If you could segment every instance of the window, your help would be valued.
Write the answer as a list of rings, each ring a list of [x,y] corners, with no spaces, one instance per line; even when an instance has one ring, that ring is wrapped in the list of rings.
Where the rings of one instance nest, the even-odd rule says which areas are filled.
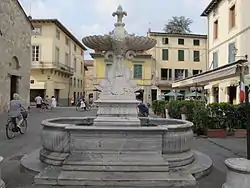
[[[82,49],[81,51],[81,55],[83,56],[84,55],[84,51]]]
[[[59,41],[60,39],[60,30],[56,29],[56,37]]]
[[[38,45],[34,45],[33,47],[32,45],[32,61],[39,61],[40,57],[40,47]]]
[[[134,64],[134,78],[137,79],[141,79],[142,77],[142,65],[140,64]]]
[[[228,63],[232,63],[235,62],[235,43],[229,43],[228,48]]]
[[[168,60],[168,49],[162,49],[162,60],[166,60],[164,61]]]
[[[180,45],[184,45],[184,39],[178,39],[178,44]]]
[[[162,38],[162,44],[168,44],[169,43],[169,39],[167,38]]]
[[[189,74],[188,69],[184,69],[185,73],[184,71],[184,76],[185,78],[189,76]]]
[[[162,68],[161,71],[161,80],[172,80],[172,69],[168,69]]]
[[[235,7],[235,5],[234,5],[230,8],[229,13],[229,22],[230,28],[233,28],[234,27],[236,23],[235,24],[236,20]]]
[[[77,79],[77,86],[79,89],[80,85],[80,81],[81,80]]]
[[[74,45],[74,51],[76,52],[77,51],[77,47],[75,43]]]
[[[200,62],[200,51],[193,51],[193,61],[196,62]]]
[[[65,43],[68,47],[69,43],[69,39],[66,35],[65,37]]]
[[[65,65],[69,65],[69,54],[67,53],[65,53]]]
[[[184,77],[184,69],[175,69],[175,80],[183,79]]]
[[[41,35],[42,29],[42,27],[40,26],[36,26],[35,28],[34,26],[33,34],[36,35]]]
[[[30,80],[30,83],[33,84],[34,84],[34,80]]]
[[[214,52],[213,55],[213,68],[217,68],[218,66],[218,52]]]
[[[217,39],[218,37],[218,21],[217,19],[214,23],[214,39]]]
[[[55,62],[58,63],[59,63],[60,51],[61,50],[57,47],[56,46],[55,53]]]
[[[196,75],[201,73],[203,71],[199,70],[193,70],[192,73],[192,75]]]
[[[77,65],[77,61],[75,57],[74,60],[74,69],[76,73]]]
[[[83,62],[81,62],[81,74],[83,71]]]
[[[108,76],[110,72],[112,65],[111,63],[107,63],[106,66],[106,76]]]
[[[200,40],[196,39],[193,40],[193,45],[196,46],[200,46]]]
[[[185,57],[184,59],[185,54],[184,56],[184,50],[178,50],[178,61],[184,61]]]
[[[83,82],[84,81],[80,80],[80,85],[81,89],[83,86]]]

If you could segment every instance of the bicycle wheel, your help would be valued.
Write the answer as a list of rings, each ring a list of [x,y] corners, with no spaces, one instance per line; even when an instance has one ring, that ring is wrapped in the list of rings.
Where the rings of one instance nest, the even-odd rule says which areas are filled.
[[[8,121],[7,125],[6,123],[6,135],[8,139],[11,139],[15,137],[18,132],[13,132],[14,127],[15,127],[13,123],[11,121]]]
[[[26,132],[27,128],[27,121],[25,118],[20,126],[19,132],[22,134],[24,134]]]

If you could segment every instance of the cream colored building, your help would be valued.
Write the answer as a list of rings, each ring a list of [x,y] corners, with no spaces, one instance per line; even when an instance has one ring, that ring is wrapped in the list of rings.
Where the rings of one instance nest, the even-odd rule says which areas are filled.
[[[31,103],[37,95],[43,96],[47,95],[50,97],[55,96],[60,106],[61,105],[68,105],[73,97],[75,101],[80,96],[84,96],[84,74],[85,70],[84,63],[84,50],[87,50],[80,41],[57,19],[32,19],[32,23],[35,27],[31,41],[32,45],[32,61],[31,65],[30,88]]]
[[[201,74],[195,77],[193,77],[174,83],[172,87],[179,88],[202,83],[207,91],[208,98],[208,102],[222,102],[239,103],[239,72],[237,68],[238,66],[246,61],[247,57],[250,53],[250,23],[249,14],[250,0],[212,0],[201,15],[207,17],[208,23],[208,57],[207,72]],[[248,80],[248,75],[245,79]]]
[[[154,83],[155,87],[152,90],[152,100],[161,99],[162,94],[172,91],[172,85],[173,81],[179,80],[193,75],[198,74],[206,70],[207,60],[207,35],[189,34],[173,34],[157,32],[148,32],[148,36],[157,40],[157,45],[148,52],[152,55],[155,61],[153,67],[154,65]],[[184,93],[191,88],[185,87],[180,89],[180,92]]]
[[[94,82],[94,80],[93,80],[95,76],[94,69],[94,61],[92,60],[85,60],[85,65],[87,69],[85,73],[85,98],[87,101],[96,100],[92,97],[94,97],[95,90],[96,90],[93,84]]]

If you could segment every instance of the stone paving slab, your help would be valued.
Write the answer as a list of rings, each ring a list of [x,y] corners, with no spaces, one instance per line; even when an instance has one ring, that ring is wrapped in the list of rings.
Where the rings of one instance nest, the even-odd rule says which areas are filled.
[[[245,158],[247,154],[246,155],[247,149],[247,142],[246,138],[240,138],[228,137],[226,138],[208,138],[208,142],[209,141],[214,144],[218,145],[220,147],[232,152],[233,153],[237,156],[239,157],[243,157]]]

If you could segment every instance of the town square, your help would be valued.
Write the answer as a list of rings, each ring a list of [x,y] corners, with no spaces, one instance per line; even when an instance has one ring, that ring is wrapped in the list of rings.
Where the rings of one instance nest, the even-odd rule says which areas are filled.
[[[169,3],[159,0],[160,5],[153,1],[128,3],[130,0],[94,0],[86,4],[75,0],[71,3],[63,1],[37,0],[2,0],[0,7],[1,18],[0,23],[0,77],[0,188],[37,187],[112,187],[121,188],[128,187],[211,188],[248,188],[250,184],[250,110],[249,96],[250,86],[248,59],[250,35],[250,23],[247,18],[250,2],[246,0],[203,0],[198,3],[191,0],[180,0]],[[163,11],[161,16],[158,11]]]

